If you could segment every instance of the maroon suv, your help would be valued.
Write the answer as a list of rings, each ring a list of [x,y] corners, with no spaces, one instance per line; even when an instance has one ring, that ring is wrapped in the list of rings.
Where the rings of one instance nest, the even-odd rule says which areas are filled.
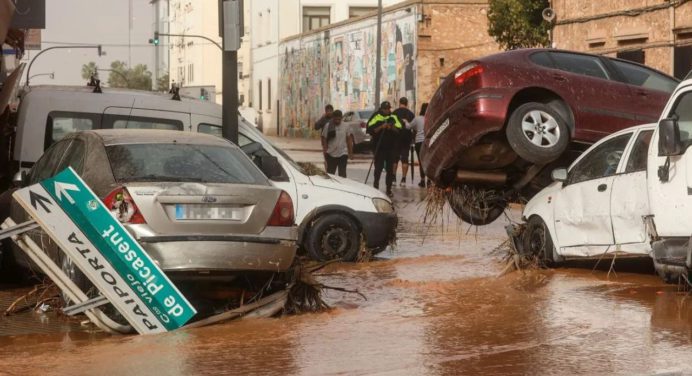
[[[535,178],[548,169],[546,165],[552,162],[566,164],[588,145],[613,132],[634,125],[656,121],[669,96],[678,84],[676,79],[645,66],[627,61],[600,56],[549,49],[523,49],[496,54],[463,63],[442,82],[430,101],[426,117],[422,163],[427,175],[440,186],[458,186],[449,201],[456,214],[469,223],[484,224],[494,221],[502,212],[510,195],[528,198],[536,191]]]

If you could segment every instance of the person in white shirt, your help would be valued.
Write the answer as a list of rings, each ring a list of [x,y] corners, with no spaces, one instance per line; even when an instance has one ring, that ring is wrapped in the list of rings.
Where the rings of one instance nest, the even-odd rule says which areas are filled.
[[[353,137],[350,127],[342,125],[342,113],[339,109],[333,112],[330,120],[322,129],[321,142],[327,166],[327,171],[330,175],[336,173],[338,168],[338,175],[345,178],[348,159],[352,159],[353,151]]]
[[[410,123],[407,123],[406,127],[412,130],[415,134],[414,143],[415,141],[415,150],[418,158],[419,164],[419,169],[421,180],[418,185],[420,187],[426,187],[425,174],[423,170],[422,165],[420,162],[421,149],[425,138],[424,132],[425,114],[427,110],[428,103],[423,103],[420,111],[419,115],[414,118]]]

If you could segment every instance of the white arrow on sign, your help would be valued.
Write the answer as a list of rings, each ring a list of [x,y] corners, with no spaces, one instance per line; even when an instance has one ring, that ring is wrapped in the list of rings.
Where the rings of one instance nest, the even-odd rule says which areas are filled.
[[[57,198],[62,200],[63,195],[67,199],[70,204],[75,204],[74,199],[70,195],[68,191],[80,191],[78,187],[73,184],[60,182],[56,181],[55,184],[55,190]]]

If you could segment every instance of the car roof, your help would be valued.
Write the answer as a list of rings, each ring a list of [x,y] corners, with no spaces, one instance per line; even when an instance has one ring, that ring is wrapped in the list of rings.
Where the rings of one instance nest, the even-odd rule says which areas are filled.
[[[181,131],[161,130],[139,129],[102,129],[98,130],[90,130],[78,132],[86,135],[94,135],[101,139],[104,145],[129,144],[168,143],[197,144],[224,146],[233,146],[233,144],[226,140],[218,137],[201,133],[194,133]]]

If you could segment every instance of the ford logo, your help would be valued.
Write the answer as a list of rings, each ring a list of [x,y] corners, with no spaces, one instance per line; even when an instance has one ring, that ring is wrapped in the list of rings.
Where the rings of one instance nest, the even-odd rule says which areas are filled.
[[[202,198],[202,202],[207,203],[213,203],[217,202],[217,198],[212,196],[203,196]]]

